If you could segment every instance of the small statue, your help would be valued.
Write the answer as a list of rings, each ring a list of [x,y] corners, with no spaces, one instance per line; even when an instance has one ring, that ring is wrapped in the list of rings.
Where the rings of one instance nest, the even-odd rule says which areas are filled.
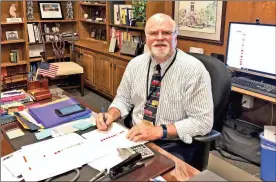
[[[16,12],[16,8],[15,4],[12,4],[9,10],[9,12],[11,16],[11,18],[16,18],[16,14],[15,10]]]
[[[34,20],[33,11],[33,2],[31,1],[27,1],[27,17],[28,21],[30,21]]]
[[[84,14],[84,19],[87,20],[88,16],[88,14]]]
[[[67,17],[65,18],[70,19],[74,19],[73,12],[73,10],[72,1],[67,1],[66,5],[67,13]]]

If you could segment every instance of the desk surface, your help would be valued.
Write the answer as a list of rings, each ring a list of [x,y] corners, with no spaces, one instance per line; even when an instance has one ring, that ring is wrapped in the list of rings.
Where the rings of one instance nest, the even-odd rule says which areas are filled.
[[[231,90],[242,94],[243,94],[255,97],[256,98],[262,99],[263,100],[268,101],[274,104],[276,104],[276,98],[271,97],[263,95],[258,93],[243,89],[233,86],[232,85]]]
[[[165,180],[170,181],[185,181],[197,174],[201,172],[171,154],[164,150],[158,146],[152,143],[150,143],[149,146],[160,153],[166,156],[175,162],[175,168],[169,171],[163,175],[162,176]],[[1,156],[4,156],[13,152],[14,150],[8,141],[3,134],[1,129]],[[85,101],[81,99],[78,99],[81,103],[88,107],[93,111],[98,112],[98,109],[91,107],[86,104],[85,105]]]

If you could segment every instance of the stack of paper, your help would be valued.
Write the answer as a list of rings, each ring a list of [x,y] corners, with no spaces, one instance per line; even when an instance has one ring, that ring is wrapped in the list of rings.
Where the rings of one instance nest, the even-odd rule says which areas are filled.
[[[79,135],[75,133],[70,134],[29,145],[22,147],[19,159],[17,163],[20,167],[20,171],[25,181],[38,181],[46,179],[57,175],[62,174],[73,169],[78,168],[87,163],[101,157],[103,153],[101,148],[95,148],[88,139],[87,141]]]
[[[264,126],[264,137],[265,139],[270,141],[276,143],[276,126]]]
[[[5,156],[1,158],[1,181],[20,181],[24,178],[20,177],[21,175],[20,169],[18,165],[18,154],[21,152],[19,151],[18,151],[11,154]]]
[[[147,141],[136,142],[130,141],[130,140],[126,138],[127,132],[128,134],[128,129],[121,125],[116,123],[112,123],[108,130],[109,131],[106,131],[94,130],[88,133],[81,135],[84,137],[91,141],[91,142],[96,148],[100,148],[104,149],[104,156],[100,158],[89,163],[88,165],[96,169],[101,171],[107,168],[108,169],[118,164],[124,160],[119,154],[119,153],[116,148],[126,148],[131,147],[137,145],[146,143]]]

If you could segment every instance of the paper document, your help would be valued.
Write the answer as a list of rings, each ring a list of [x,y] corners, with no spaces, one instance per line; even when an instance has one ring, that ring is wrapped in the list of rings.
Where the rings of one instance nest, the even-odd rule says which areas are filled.
[[[14,177],[18,177],[22,174],[21,173],[18,163],[19,158],[21,151],[19,151],[21,150],[17,151],[3,157],[2,158],[2,162],[1,162],[9,171]]]
[[[95,148],[90,141],[83,138],[79,135],[75,133],[70,134],[66,135],[33,144],[22,147],[22,150],[20,160],[24,162],[21,168],[22,175],[25,181],[38,181],[46,179],[66,172],[82,166],[94,160],[103,156],[103,152],[101,148]]]
[[[52,135],[52,137],[56,137],[71,133],[72,133],[79,130],[78,127],[74,127],[77,126],[78,126],[86,124],[92,124],[90,125],[95,126],[96,124],[96,120],[92,113],[90,118],[81,119],[74,121],[68,122],[70,123],[65,123],[61,125],[54,127],[51,129]]]
[[[105,169],[105,168],[109,169],[123,161],[124,159],[119,156],[119,151],[118,153],[117,148],[126,148],[134,146],[139,144],[143,144],[147,142],[148,141],[136,142],[130,141],[130,140],[126,138],[126,137],[128,130],[127,128],[121,125],[116,123],[112,123],[108,131],[93,130],[93,131],[83,134],[82,136],[86,138],[92,142],[95,147],[104,149],[103,150],[105,155],[102,157],[87,164],[90,166],[96,169],[101,171]]]
[[[264,137],[265,139],[270,141],[276,143],[276,126],[264,126]]]
[[[108,149],[112,150],[113,149],[122,148],[126,148],[134,146],[139,144],[143,144],[147,142],[147,141],[136,142],[130,141],[130,140],[126,138],[127,132],[128,134],[128,129],[125,127],[117,123],[112,123],[108,130],[108,131],[93,130],[93,131],[86,133],[82,135],[83,137],[90,140],[91,139],[93,143],[97,146],[98,145],[108,150]]]
[[[24,179],[21,177],[19,178],[14,176],[7,168],[4,164],[3,159],[4,159],[9,156],[14,154],[10,154],[10,155],[5,156],[1,158],[1,181],[21,181]]]
[[[92,162],[88,163],[89,166],[100,171],[103,171],[104,169],[108,169],[108,170],[118,164],[124,160],[119,154],[120,153],[116,150],[112,150],[114,151],[109,151],[108,154],[107,154],[100,158]]]

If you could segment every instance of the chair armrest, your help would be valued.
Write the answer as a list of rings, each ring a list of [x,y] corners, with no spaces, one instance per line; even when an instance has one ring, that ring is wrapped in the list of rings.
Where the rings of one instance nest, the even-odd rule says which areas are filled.
[[[213,130],[211,132],[204,136],[196,136],[192,138],[195,140],[201,142],[209,142],[214,140],[218,138],[219,136],[220,138],[221,133],[217,131]]]

